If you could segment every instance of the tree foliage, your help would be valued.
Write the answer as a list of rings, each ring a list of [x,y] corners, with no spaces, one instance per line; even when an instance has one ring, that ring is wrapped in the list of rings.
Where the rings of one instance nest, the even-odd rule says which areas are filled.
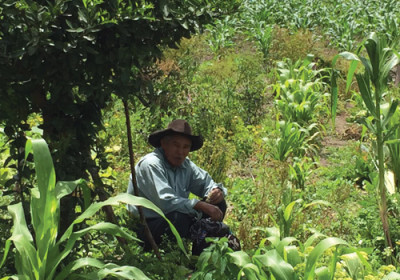
[[[7,135],[12,138],[18,130],[26,128],[21,126],[21,122],[25,123],[31,113],[37,112],[43,116],[42,128],[46,139],[51,145],[59,175],[64,179],[81,176],[90,164],[90,149],[94,145],[96,133],[102,128],[101,119],[101,110],[106,104],[112,93],[124,96],[131,94],[138,95],[143,102],[151,100],[151,96],[142,90],[146,85],[146,77],[142,70],[161,56],[161,48],[166,45],[172,46],[183,37],[188,36],[198,27],[211,20],[213,14],[219,11],[211,8],[212,2],[206,1],[127,1],[71,0],[69,1],[1,1],[0,6],[0,89],[1,102],[0,109],[0,121],[5,122]]]
[[[91,176],[96,188],[92,196],[98,195],[101,201],[109,197],[99,174],[100,168],[105,168],[108,164],[103,152],[104,147],[96,144],[98,132],[102,129],[102,110],[111,99],[112,94],[125,98],[137,96],[142,103],[149,105],[154,98],[151,85],[151,77],[148,70],[157,59],[161,57],[163,48],[174,47],[181,38],[189,36],[224,11],[222,7],[235,7],[226,4],[232,0],[184,0],[178,1],[112,0],[108,1],[96,0],[19,1],[9,0],[0,2],[0,105],[0,122],[9,141],[11,155],[7,163],[16,162],[17,175],[6,183],[8,187],[18,184],[22,201],[24,192],[29,195],[28,188],[21,181],[23,174],[23,146],[26,131],[30,129],[27,121],[36,113],[41,121],[40,127],[43,131],[43,137],[49,145],[54,161],[55,169],[59,180],[72,180]],[[70,213],[77,201],[76,197],[69,197],[64,199],[62,211]],[[106,213],[109,221],[116,220],[110,208]]]

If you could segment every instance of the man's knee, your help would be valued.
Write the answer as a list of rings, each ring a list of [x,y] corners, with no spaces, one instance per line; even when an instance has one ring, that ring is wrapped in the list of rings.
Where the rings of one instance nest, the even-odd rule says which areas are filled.
[[[181,237],[188,237],[189,235],[189,230],[191,226],[194,222],[194,218],[190,215],[175,211],[167,214],[166,216],[171,222],[175,227]]]

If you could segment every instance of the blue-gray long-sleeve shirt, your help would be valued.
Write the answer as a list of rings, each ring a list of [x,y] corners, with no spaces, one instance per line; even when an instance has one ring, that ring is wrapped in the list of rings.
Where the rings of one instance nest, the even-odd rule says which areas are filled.
[[[180,167],[172,167],[165,158],[162,148],[157,148],[142,158],[137,164],[135,168],[137,184],[139,189],[139,195],[148,199],[161,209],[164,214],[174,211],[185,213],[193,216],[200,217],[201,213],[192,208],[200,201],[197,198],[189,199],[189,194],[192,193],[201,198],[206,196],[213,188],[220,188],[226,197],[227,190],[220,184],[215,183],[207,172],[197,166],[187,157]],[[143,208],[143,211],[146,218],[158,217],[158,214],[151,210]],[[136,206],[128,205],[128,210],[137,216],[137,211]],[[130,178],[127,193],[134,194],[132,181]]]

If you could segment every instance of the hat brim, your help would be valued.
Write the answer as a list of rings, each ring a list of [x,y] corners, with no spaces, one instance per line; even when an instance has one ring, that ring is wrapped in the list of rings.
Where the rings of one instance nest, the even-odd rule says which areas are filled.
[[[192,140],[191,150],[189,151],[195,151],[199,149],[203,146],[203,139],[201,135],[190,135],[180,132],[178,132],[170,128],[162,130],[156,131],[150,134],[148,138],[148,141],[152,146],[157,148],[161,146],[161,139],[166,136],[172,134],[177,134],[182,135]]]

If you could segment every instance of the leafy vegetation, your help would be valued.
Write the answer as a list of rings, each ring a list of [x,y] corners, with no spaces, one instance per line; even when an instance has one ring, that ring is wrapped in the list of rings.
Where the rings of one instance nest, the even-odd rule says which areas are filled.
[[[142,198],[135,197],[128,194],[121,194],[105,201],[90,205],[68,228],[62,236],[58,238],[58,230],[60,218],[60,199],[64,196],[69,194],[80,184],[81,180],[67,182],[63,181],[55,183],[55,175],[54,168],[47,144],[41,140],[28,140],[25,148],[26,156],[32,151],[34,153],[37,187],[33,188],[30,202],[31,218],[34,235],[31,234],[28,228],[21,203],[8,206],[9,211],[13,217],[14,225],[12,237],[6,242],[5,254],[1,265],[3,265],[12,241],[16,249],[15,261],[18,278],[25,279],[65,279],[69,277],[76,277],[75,271],[86,266],[98,268],[90,274],[97,278],[102,279],[111,275],[126,279],[138,278],[143,279],[147,277],[135,267],[123,267],[110,263],[105,264],[96,259],[88,257],[78,259],[65,266],[61,271],[56,271],[63,259],[72,251],[77,240],[89,232],[95,230],[132,240],[140,241],[127,233],[122,228],[110,223],[101,222],[79,231],[73,232],[73,226],[82,222],[93,215],[102,207],[122,202],[128,204],[144,206],[155,211],[165,218],[162,212],[150,202]],[[183,246],[179,235],[170,222],[173,233],[177,236],[179,245]]]
[[[3,1],[0,5],[0,85],[0,164],[1,207],[0,248],[2,259],[1,274],[42,279],[91,277],[95,278],[184,279],[239,279],[400,279],[399,133],[398,82],[400,2],[392,0],[374,1],[321,1],[303,0],[277,1],[267,0],[225,1],[173,1],[165,7],[162,1],[139,1],[135,7],[124,1],[57,1],[53,6],[42,1]],[[185,252],[191,245],[184,240],[177,246],[171,239],[161,246],[162,262],[150,252],[144,252],[137,241],[122,243],[119,238],[134,240],[137,223],[120,203],[138,203],[137,198],[124,196],[130,172],[123,103],[126,99],[131,104],[132,138],[137,159],[151,150],[147,142],[148,133],[167,125],[173,118],[185,118],[205,139],[204,148],[189,155],[191,159],[211,174],[216,181],[223,182],[229,191],[226,221],[242,243],[242,251],[234,252],[228,247],[226,239],[210,240],[213,244],[200,256],[187,258]],[[51,153],[45,152],[44,142],[32,139],[33,157],[29,153],[31,145],[25,146],[27,137],[48,139]],[[116,223],[107,223],[109,215],[99,210],[106,204],[112,204]],[[66,204],[71,219],[59,223],[61,204]],[[43,169],[53,181],[41,182]],[[54,159],[55,171],[49,162]],[[77,178],[86,180],[65,182]],[[67,196],[75,203],[66,202]],[[36,151],[38,144],[44,150]]]

